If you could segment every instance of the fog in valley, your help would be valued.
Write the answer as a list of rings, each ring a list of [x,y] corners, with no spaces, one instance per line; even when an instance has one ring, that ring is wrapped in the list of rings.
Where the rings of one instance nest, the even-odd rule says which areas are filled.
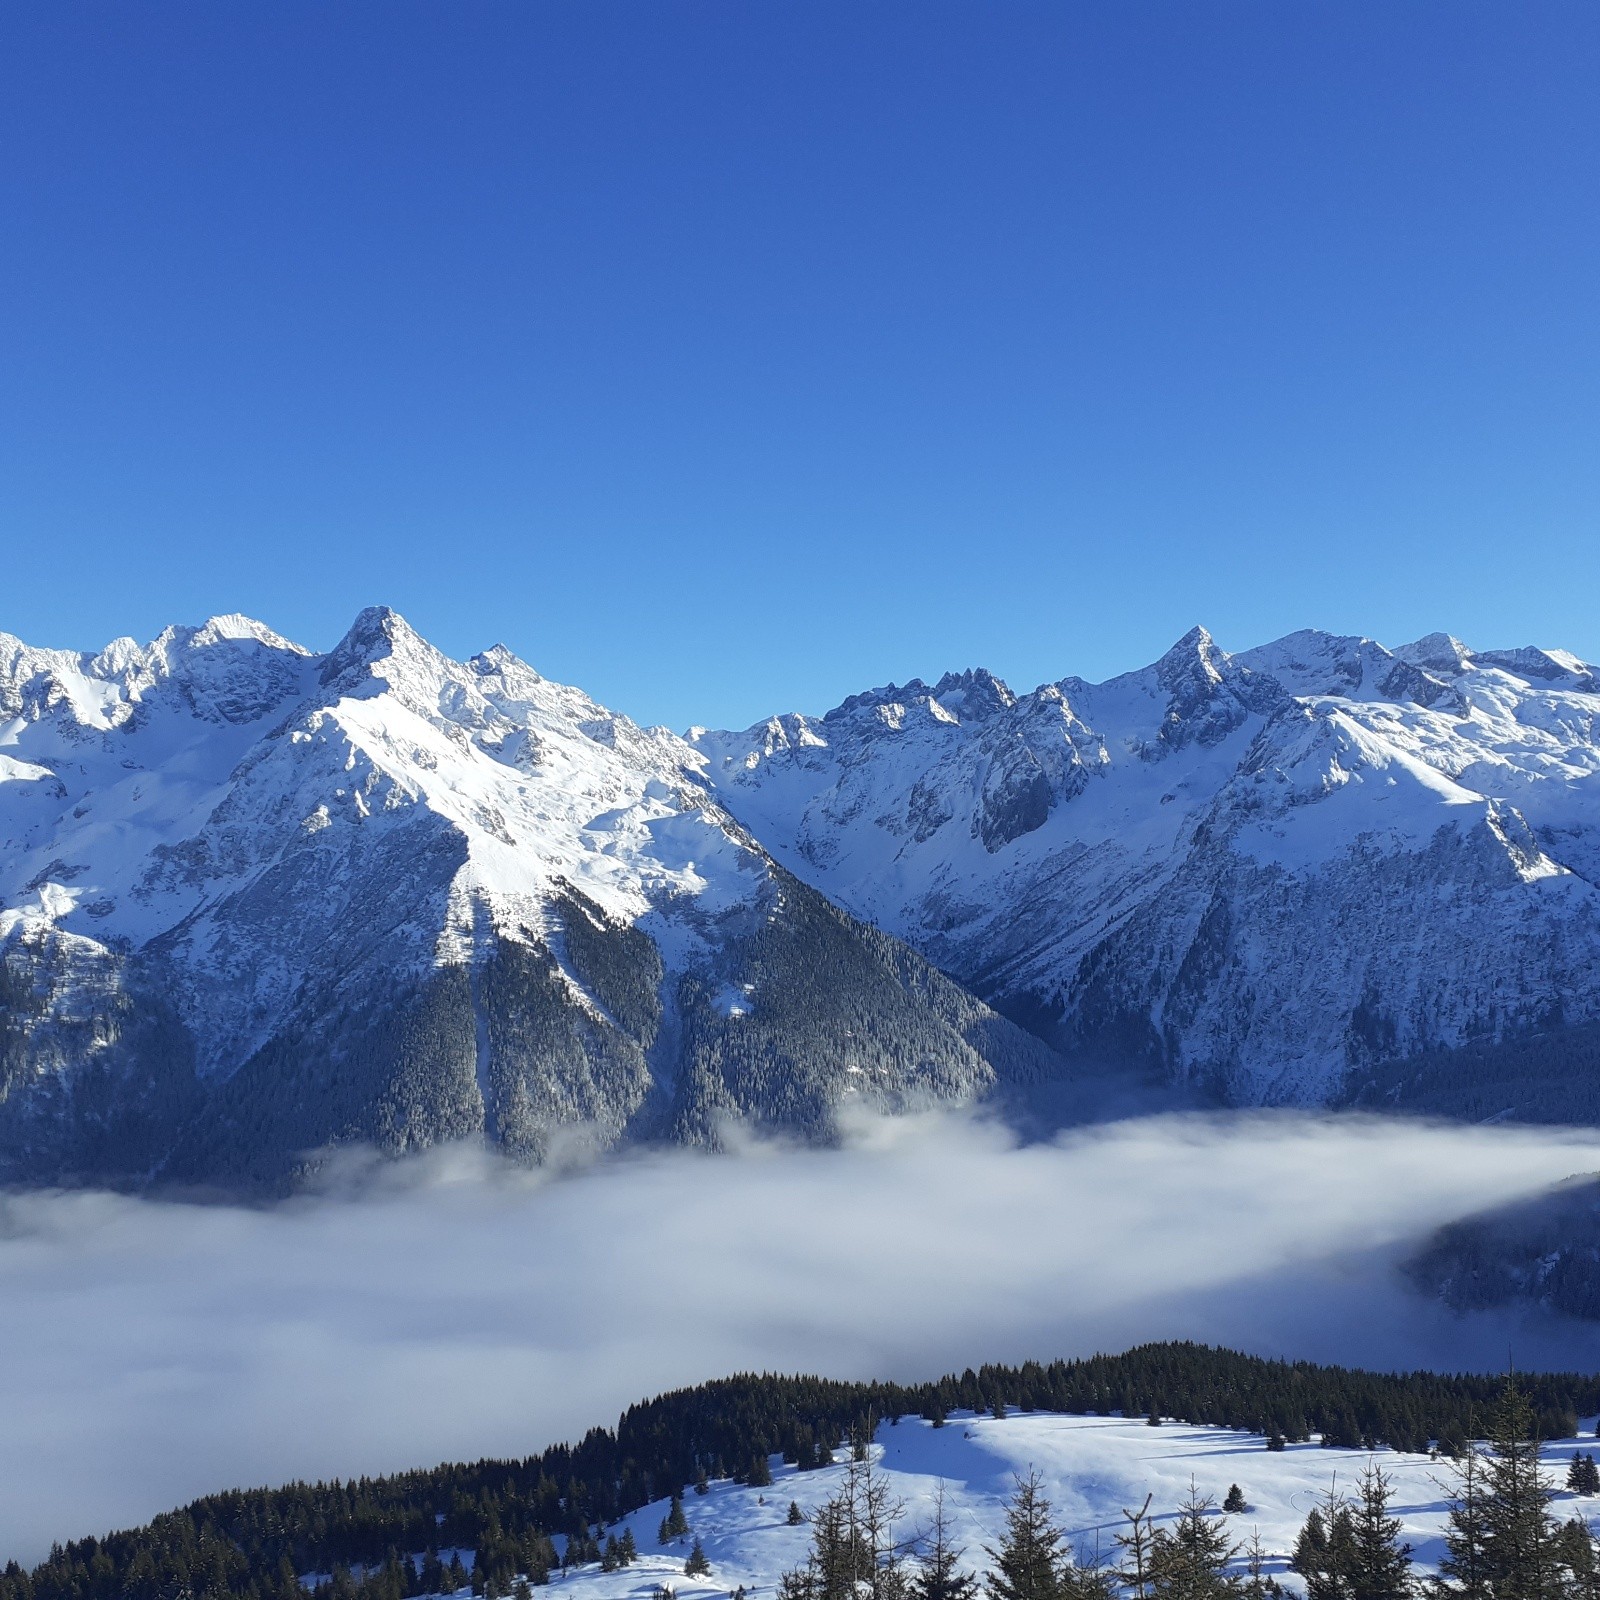
[[[1536,1316],[1459,1318],[1407,1290],[1394,1263],[1437,1224],[1600,1167],[1600,1132],[1262,1113],[1146,1117],[1023,1146],[993,1123],[955,1115],[860,1123],[837,1150],[746,1143],[733,1154],[645,1153],[542,1174],[512,1169],[471,1149],[448,1149],[398,1165],[347,1155],[316,1194],[265,1209],[178,1204],[91,1193],[9,1196],[0,1209],[0,1555],[36,1561],[53,1541],[128,1524],[216,1488],[429,1465],[441,1459],[522,1454],[614,1419],[628,1402],[666,1388],[751,1368],[914,1380],[984,1362],[1080,1355],[1156,1339],[1193,1338],[1266,1354],[1389,1367],[1499,1367],[1600,1366],[1600,1329]]]

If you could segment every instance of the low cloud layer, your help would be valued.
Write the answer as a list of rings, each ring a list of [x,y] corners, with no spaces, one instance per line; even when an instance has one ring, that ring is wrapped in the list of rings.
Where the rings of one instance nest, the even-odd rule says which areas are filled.
[[[1519,1365],[1600,1366],[1600,1332],[1570,1324],[1458,1318],[1409,1294],[1392,1271],[1396,1256],[1441,1222],[1600,1166],[1600,1131],[1435,1127],[1411,1122],[1266,1114],[1146,1118],[1021,1148],[991,1125],[946,1117],[864,1125],[844,1149],[822,1153],[756,1145],[729,1159],[677,1153],[615,1160],[561,1178],[514,1173],[459,1149],[397,1167],[347,1168],[328,1194],[268,1210],[158,1204],[98,1194],[16,1197],[0,1202],[0,1558],[38,1559],[51,1541],[130,1523],[212,1488],[430,1464],[438,1459],[524,1453],[614,1418],[626,1402],[665,1388],[748,1368],[917,1379],[982,1361],[1082,1354],[1164,1337],[1193,1337],[1266,1353],[1385,1366],[1500,1367],[1512,1338]]]

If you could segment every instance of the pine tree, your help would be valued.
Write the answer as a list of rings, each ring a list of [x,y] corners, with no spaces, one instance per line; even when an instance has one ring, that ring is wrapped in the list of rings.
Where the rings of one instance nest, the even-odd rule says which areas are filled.
[[[1412,1547],[1399,1541],[1401,1522],[1387,1513],[1392,1492],[1388,1477],[1370,1460],[1360,1477],[1357,1500],[1350,1514],[1350,1534],[1348,1570],[1350,1600],[1405,1600],[1412,1592],[1410,1565]]]
[[[1566,1542],[1549,1509],[1554,1493],[1542,1466],[1533,1409],[1514,1378],[1509,1378],[1491,1416],[1487,1453],[1468,1443],[1460,1458],[1437,1593],[1465,1600],[1555,1600],[1569,1592]]]
[[[763,1452],[758,1452],[752,1458],[746,1476],[746,1482],[749,1486],[761,1488],[771,1486],[772,1481],[768,1456]]]
[[[694,1492],[698,1495],[704,1495],[708,1493],[709,1483],[705,1467],[701,1466],[698,1471],[694,1486]]]
[[[1566,1523],[1561,1533],[1562,1560],[1570,1575],[1570,1592],[1575,1600],[1600,1600],[1600,1552],[1596,1551],[1595,1539],[1588,1526],[1582,1519],[1575,1518]]]
[[[619,1560],[619,1565],[625,1568],[633,1563],[637,1559],[638,1555],[636,1540],[631,1528],[625,1528],[617,1544]]]
[[[936,1490],[933,1521],[921,1538],[915,1563],[916,1569],[909,1586],[913,1600],[975,1600],[979,1584],[974,1577],[962,1571],[959,1564],[963,1551],[951,1541],[945,1507],[945,1484],[940,1480]]]
[[[905,1586],[891,1529],[905,1508],[892,1495],[890,1482],[875,1471],[870,1460],[850,1463],[843,1490],[812,1513],[812,1549],[804,1568],[782,1575],[779,1587],[783,1600],[903,1600]]]
[[[1041,1476],[1033,1469],[1026,1479],[1018,1478],[1006,1511],[1005,1529],[998,1548],[985,1548],[996,1566],[989,1576],[988,1590],[994,1600],[1061,1600],[1063,1567],[1062,1536],[1051,1520],[1051,1507],[1043,1493]]]
[[[1554,1494],[1542,1466],[1533,1410],[1513,1377],[1509,1380],[1491,1418],[1489,1459],[1486,1465],[1487,1495],[1486,1548],[1490,1588],[1496,1600],[1553,1600],[1564,1591],[1559,1530],[1549,1509]]]
[[[1122,1561],[1118,1575],[1124,1587],[1130,1591],[1132,1600],[1146,1600],[1149,1590],[1152,1525],[1149,1509],[1153,1497],[1149,1493],[1139,1511],[1123,1508],[1129,1531],[1115,1535],[1116,1541],[1122,1552]]]
[[[1239,1485],[1231,1484],[1223,1503],[1222,1509],[1225,1513],[1234,1514],[1244,1513],[1248,1508]]]
[[[703,1549],[700,1539],[696,1536],[689,1556],[685,1562],[684,1571],[686,1576],[700,1577],[709,1575],[712,1569]]]
[[[1241,1590],[1247,1600],[1281,1600],[1285,1592],[1282,1587],[1266,1570],[1267,1557],[1260,1540],[1259,1529],[1255,1529],[1246,1552],[1246,1577]]]
[[[1462,1600],[1492,1600],[1488,1551],[1487,1489],[1483,1455],[1468,1441],[1456,1453],[1452,1500],[1445,1537],[1446,1549],[1433,1585],[1436,1594]]]
[[[1152,1542],[1150,1568],[1150,1590],[1153,1600],[1199,1600],[1239,1594],[1242,1585],[1228,1573],[1228,1564],[1238,1554],[1237,1547],[1228,1540],[1225,1526],[1212,1516],[1216,1505],[1207,1497],[1201,1497],[1193,1484],[1181,1505],[1174,1525],[1156,1530]]]
[[[1338,1493],[1335,1479],[1321,1505],[1313,1506],[1297,1539],[1290,1563],[1291,1569],[1305,1578],[1308,1600],[1351,1600],[1350,1574],[1354,1536],[1352,1513],[1347,1500]]]
[[[1064,1600],[1118,1600],[1120,1585],[1115,1572],[1097,1561],[1079,1561],[1071,1562],[1063,1568],[1061,1593]]]
[[[675,1491],[671,1497],[669,1514],[664,1523],[670,1538],[686,1536],[690,1531],[683,1505],[681,1493]]]
[[[804,1521],[804,1516],[795,1500],[791,1500],[786,1519],[787,1524],[791,1526],[801,1525]]]

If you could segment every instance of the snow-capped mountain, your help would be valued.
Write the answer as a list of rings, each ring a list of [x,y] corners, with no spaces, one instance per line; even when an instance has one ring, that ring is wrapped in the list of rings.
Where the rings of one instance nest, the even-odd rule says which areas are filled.
[[[1003,1076],[1055,1071],[1057,1058],[891,938],[852,919],[786,871],[705,790],[695,749],[664,730],[643,730],[496,648],[463,664],[444,658],[389,610],[367,610],[331,654],[317,657],[241,616],[168,631],[146,648],[121,640],[95,656],[35,650],[0,635],[0,1175],[50,1181],[78,1176],[225,1185],[281,1182],[304,1150],[355,1137],[398,1149],[482,1133],[520,1155],[542,1157],[565,1128],[605,1142],[642,1134],[713,1144],[724,1115],[814,1133],[851,1094],[892,1107],[974,1097]]]
[[[1061,1046],[1143,1056],[1243,1103],[1318,1103],[1364,1095],[1446,1108],[1568,1118],[1598,1110],[1592,1076],[1567,1048],[1600,1014],[1600,679],[1589,665],[1558,651],[1475,652],[1443,634],[1391,651],[1371,640],[1305,632],[1232,656],[1196,628],[1151,667],[1095,685],[1070,677],[1020,696],[983,671],[858,694],[823,717],[781,716],[741,733],[690,731],[717,796],[784,864],[849,910],[904,939],[996,1007]]]
[[[563,1139],[717,1141],[723,1119],[822,1134],[849,1097],[892,1108],[969,1099],[1086,1063],[1149,1063],[1240,1103],[1396,1102],[1463,1114],[1593,1118],[1600,1029],[1600,677],[1561,651],[1476,652],[1441,634],[1402,648],[1308,632],[1232,656],[1197,628],[1151,667],[1095,685],[1070,677],[1020,696],[982,670],[858,694],[824,717],[780,716],[742,733],[646,731],[496,648],[461,664],[445,658],[391,612],[375,608],[320,657],[239,616],[82,656],[0,640],[0,1178],[278,1184],[306,1150],[350,1138],[399,1149],[478,1134],[535,1160]]]

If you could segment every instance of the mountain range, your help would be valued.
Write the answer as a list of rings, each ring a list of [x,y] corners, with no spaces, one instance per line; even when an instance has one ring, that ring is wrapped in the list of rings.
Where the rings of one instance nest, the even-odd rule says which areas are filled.
[[[463,664],[444,657],[390,610],[372,608],[322,656],[238,615],[85,654],[32,648],[0,634],[0,1180],[263,1189],[291,1185],[328,1145],[362,1140],[395,1151],[483,1136],[521,1159],[548,1160],[569,1146],[661,1140],[716,1147],[736,1124],[824,1139],[852,1101],[895,1111],[999,1096],[1019,1105],[1131,1073],[1233,1105],[1366,1104],[1483,1117],[1592,1119],[1600,1032],[1600,675],[1561,650],[1475,651],[1443,634],[1392,651],[1368,639],[1305,632],[1234,655],[1196,628],[1150,667],[1095,685],[1070,677],[1020,695],[983,670],[866,691],[822,716],[780,715],[743,732],[643,729],[495,647]]]

